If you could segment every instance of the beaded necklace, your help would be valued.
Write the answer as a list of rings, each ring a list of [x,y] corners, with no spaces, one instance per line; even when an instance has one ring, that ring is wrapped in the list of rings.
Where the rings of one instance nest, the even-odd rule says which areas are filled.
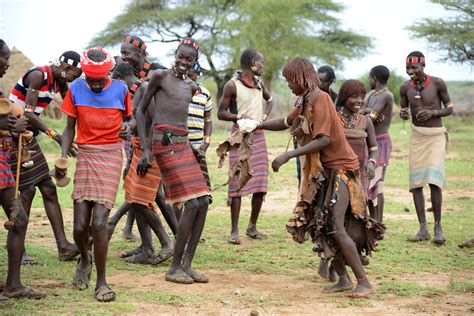
[[[185,80],[187,77],[188,72],[187,72],[184,74],[182,74],[177,71],[176,67],[171,68],[173,69],[174,75],[178,78],[182,80]]]
[[[141,79],[137,80],[129,89],[129,91],[133,97],[134,93],[135,95],[136,90],[140,87],[143,82],[143,81],[144,80]]]
[[[357,120],[358,122],[359,114],[357,113],[351,115],[344,113],[342,109],[339,113],[339,115],[345,129],[354,129],[356,126]]]
[[[151,64],[145,61],[145,62],[141,71],[137,74],[139,78],[145,78],[148,74],[150,70]]]
[[[414,98],[417,99],[421,99],[421,91],[426,88],[431,81],[431,78],[427,73],[425,79],[418,81],[413,81],[412,80],[411,85],[417,92],[417,93]]]

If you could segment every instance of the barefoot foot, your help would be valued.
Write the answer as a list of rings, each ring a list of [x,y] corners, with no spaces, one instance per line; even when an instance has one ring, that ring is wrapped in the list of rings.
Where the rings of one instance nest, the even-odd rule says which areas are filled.
[[[434,236],[433,241],[434,243],[439,245],[443,245],[446,243],[446,239],[443,233],[440,223],[435,223],[434,232]]]
[[[320,260],[320,261],[318,269],[318,273],[321,277],[325,279],[329,279],[329,263],[327,260],[321,259]]]
[[[231,244],[237,245],[241,244],[241,241],[238,232],[231,232],[231,233],[228,239],[228,243]]]
[[[209,282],[209,278],[203,274],[196,271],[191,268],[187,269],[183,269],[184,272],[192,278],[194,282],[199,283],[207,283]]]
[[[409,238],[408,241],[415,242],[423,241],[432,239],[431,238],[431,236],[428,231],[426,227],[426,223],[425,225],[420,225],[420,229],[418,233],[412,237]]]
[[[323,293],[335,293],[344,291],[348,291],[353,289],[353,284],[349,276],[347,275],[343,275],[345,276],[339,276],[339,281],[335,284],[333,286],[322,289]]]
[[[359,298],[366,297],[373,293],[374,289],[368,280],[367,277],[362,278],[364,279],[358,280],[356,287],[350,292],[349,297],[355,298]]]
[[[165,280],[170,282],[182,284],[190,284],[194,283],[194,280],[180,268],[173,271],[168,270],[168,271],[165,276]]]

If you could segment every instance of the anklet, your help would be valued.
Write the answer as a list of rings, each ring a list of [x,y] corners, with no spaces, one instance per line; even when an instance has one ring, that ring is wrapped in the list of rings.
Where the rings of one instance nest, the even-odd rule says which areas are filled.
[[[365,276],[361,278],[357,278],[357,282],[364,281],[364,280],[368,280],[366,274]]]

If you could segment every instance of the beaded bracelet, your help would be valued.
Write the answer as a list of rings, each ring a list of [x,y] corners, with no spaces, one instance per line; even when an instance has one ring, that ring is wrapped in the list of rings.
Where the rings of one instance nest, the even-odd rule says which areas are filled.
[[[58,134],[58,132],[57,132],[53,129],[51,128],[47,128],[46,133],[50,138],[54,139]]]

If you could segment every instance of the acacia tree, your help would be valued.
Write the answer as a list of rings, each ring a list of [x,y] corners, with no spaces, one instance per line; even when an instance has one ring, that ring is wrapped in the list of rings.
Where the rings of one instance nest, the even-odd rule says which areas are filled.
[[[203,73],[213,79],[217,85],[219,98],[226,81],[230,79],[239,65],[239,57],[244,48],[255,47],[265,55],[265,66],[264,79],[267,86],[271,86],[272,80],[276,78],[285,62],[296,56],[308,57],[315,63],[326,63],[340,68],[343,60],[361,56],[370,46],[370,38],[341,28],[340,21],[332,15],[343,10],[341,5],[330,0],[300,0],[296,1],[278,0],[235,0],[185,1],[173,2],[162,0],[132,0],[122,14],[118,16],[102,31],[94,38],[91,44],[110,46],[120,43],[127,34],[133,34],[141,37],[147,42],[176,42],[186,37],[193,37],[199,41],[201,54],[200,59],[204,66]]]
[[[434,3],[442,5],[446,10],[456,12],[456,16],[439,19],[426,18],[408,28],[414,36],[426,39],[426,40],[431,47],[444,53],[445,57],[441,59],[445,61],[450,60],[457,63],[467,63],[474,64],[474,54],[473,50],[474,42],[474,0],[429,0]]]

